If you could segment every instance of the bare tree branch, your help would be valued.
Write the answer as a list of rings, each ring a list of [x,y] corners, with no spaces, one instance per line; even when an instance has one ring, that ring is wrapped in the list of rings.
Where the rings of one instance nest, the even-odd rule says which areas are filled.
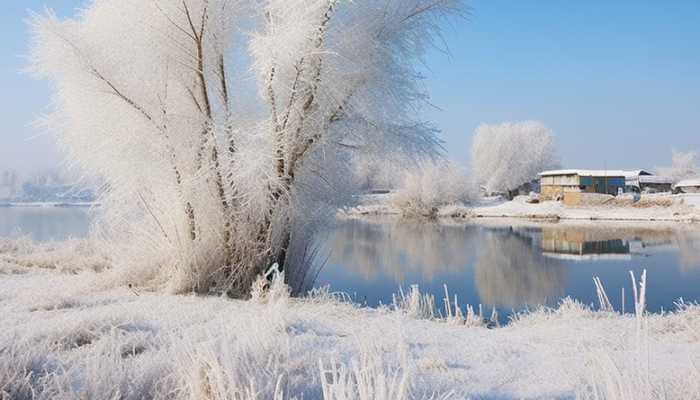
[[[191,39],[196,41],[196,38],[192,36],[192,34],[175,22],[159,5],[157,0],[152,0],[152,1],[154,5],[171,24],[177,29],[186,35]]]
[[[224,105],[228,115],[230,112],[229,95],[228,82],[227,78],[226,73],[225,59],[223,53],[219,55],[219,73],[220,83],[223,100]]]

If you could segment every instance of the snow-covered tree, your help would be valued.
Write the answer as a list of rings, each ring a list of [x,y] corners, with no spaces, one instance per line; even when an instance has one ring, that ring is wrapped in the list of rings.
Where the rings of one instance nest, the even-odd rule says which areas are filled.
[[[476,183],[488,192],[507,192],[515,190],[521,185],[537,178],[540,171],[557,167],[559,163],[553,132],[540,122],[534,121],[513,123],[509,122],[494,125],[482,124],[475,130],[471,150],[472,172]]]
[[[400,181],[391,201],[405,214],[423,216],[436,216],[439,207],[467,202],[470,198],[470,182],[466,174],[457,166],[450,162],[442,160],[435,161],[431,160],[426,160],[407,170]]]
[[[105,182],[100,196],[105,212],[98,224],[101,233],[113,247],[116,261],[129,268],[124,278],[136,284],[168,285],[173,291],[224,291],[234,296],[246,296],[253,280],[275,262],[283,266],[292,288],[302,288],[312,234],[319,221],[342,199],[350,173],[347,162],[352,152],[432,152],[436,143],[435,130],[414,116],[426,96],[419,82],[418,61],[439,33],[439,19],[460,12],[460,0],[349,1],[345,0],[92,0],[74,19],[60,20],[50,13],[34,18],[35,43],[32,54],[34,71],[55,83],[55,112],[45,121],[58,132],[73,161]]]
[[[670,167],[657,167],[657,174],[665,177],[672,178],[676,182],[686,179],[700,177],[700,163],[698,165],[697,152],[693,151],[682,152],[674,150],[672,152],[672,162]]]
[[[17,171],[11,169],[0,171],[0,200],[12,200],[18,197],[21,191],[21,184],[19,176]]]
[[[405,160],[399,160],[380,156],[376,157],[372,155],[357,154],[359,155],[353,158],[354,170],[354,179],[360,190],[365,191],[377,189],[390,190],[396,187],[404,171]]]

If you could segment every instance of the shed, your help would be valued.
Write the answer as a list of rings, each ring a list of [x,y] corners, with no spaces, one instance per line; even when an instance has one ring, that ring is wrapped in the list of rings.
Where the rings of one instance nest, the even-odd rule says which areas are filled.
[[[630,171],[614,170],[588,170],[570,169],[568,170],[559,170],[545,171],[539,174],[541,178],[541,196],[545,199],[562,199],[565,192],[574,192],[595,193],[615,195],[625,190],[626,178]]]
[[[671,192],[673,184],[673,179],[667,177],[651,175],[644,175],[642,176],[634,176],[626,178],[626,185],[629,190],[625,190],[641,193],[648,193]]]
[[[683,180],[675,184],[673,188],[674,193],[700,193],[700,178],[693,179],[689,179]]]

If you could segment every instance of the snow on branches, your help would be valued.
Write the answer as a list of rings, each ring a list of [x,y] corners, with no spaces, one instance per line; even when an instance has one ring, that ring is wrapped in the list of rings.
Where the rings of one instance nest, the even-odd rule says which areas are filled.
[[[275,261],[285,268],[287,278],[300,290],[304,284],[313,230],[347,192],[345,179],[352,152],[432,153],[437,142],[434,128],[414,116],[426,96],[415,63],[439,34],[438,20],[460,12],[460,0],[345,1],[337,0],[221,0],[145,1],[93,0],[74,19],[60,20],[50,12],[32,18],[35,37],[31,63],[36,74],[55,82],[55,112],[45,120],[50,128],[57,131],[76,165],[106,182],[100,196],[105,212],[97,227],[127,270],[124,280],[168,285],[173,291],[224,291],[234,296],[246,296],[254,279]]]
[[[508,192],[516,189],[521,185],[537,178],[539,172],[556,167],[558,162],[553,134],[543,123],[535,121],[527,121],[516,123],[510,122],[492,125],[484,124],[480,125],[475,132],[472,144],[471,153],[472,172],[477,183],[488,192]]]
[[[658,175],[670,178],[676,183],[682,180],[700,177],[700,165],[697,158],[697,152],[693,151],[684,152],[673,150],[672,153],[672,165],[669,167],[657,167]]]

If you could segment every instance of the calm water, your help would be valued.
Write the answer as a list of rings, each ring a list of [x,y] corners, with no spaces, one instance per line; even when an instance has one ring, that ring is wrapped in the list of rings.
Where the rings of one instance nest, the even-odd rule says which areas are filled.
[[[398,288],[418,284],[422,290],[432,293],[441,304],[446,283],[452,297],[456,294],[460,303],[497,308],[502,319],[512,311],[544,305],[555,305],[567,295],[589,304],[598,302],[592,278],[599,275],[605,286],[611,302],[618,310],[621,306],[621,288],[625,287],[626,311],[633,304],[629,271],[633,270],[639,279],[642,269],[648,269],[647,301],[650,310],[673,309],[675,300],[700,301],[700,228],[686,225],[656,225],[652,228],[642,225],[592,223],[575,225],[567,223],[529,224],[523,221],[493,220],[476,223],[446,224],[387,219],[382,221],[351,220],[343,221],[332,231],[326,244],[330,257],[318,280],[316,285],[330,284],[334,290],[347,292],[359,302],[371,305],[390,303]]]
[[[88,234],[90,220],[88,208],[84,207],[0,207],[0,237],[13,237],[28,236],[37,241],[64,240],[71,237],[78,238],[84,237]]]
[[[597,223],[531,223],[515,220],[483,220],[476,223],[445,223],[392,219],[370,220],[343,220],[323,235],[322,251],[330,257],[318,277],[317,286],[330,285],[332,290],[348,293],[358,302],[372,306],[391,303],[392,295],[401,287],[418,284],[422,291],[433,293],[439,302],[443,297],[443,284],[447,284],[452,297],[456,293],[461,304],[484,305],[485,309],[497,308],[503,321],[511,311],[542,305],[554,305],[566,295],[588,304],[597,303],[592,277],[599,276],[605,285],[612,304],[619,309],[621,305],[621,288],[625,288],[627,310],[631,309],[632,299],[629,269],[639,276],[644,268],[648,271],[648,305],[650,310],[673,309],[675,300],[700,301],[700,227],[680,224],[660,225]],[[85,237],[88,231],[89,210],[84,208],[0,208],[0,236],[16,237],[26,235],[40,241]]]

